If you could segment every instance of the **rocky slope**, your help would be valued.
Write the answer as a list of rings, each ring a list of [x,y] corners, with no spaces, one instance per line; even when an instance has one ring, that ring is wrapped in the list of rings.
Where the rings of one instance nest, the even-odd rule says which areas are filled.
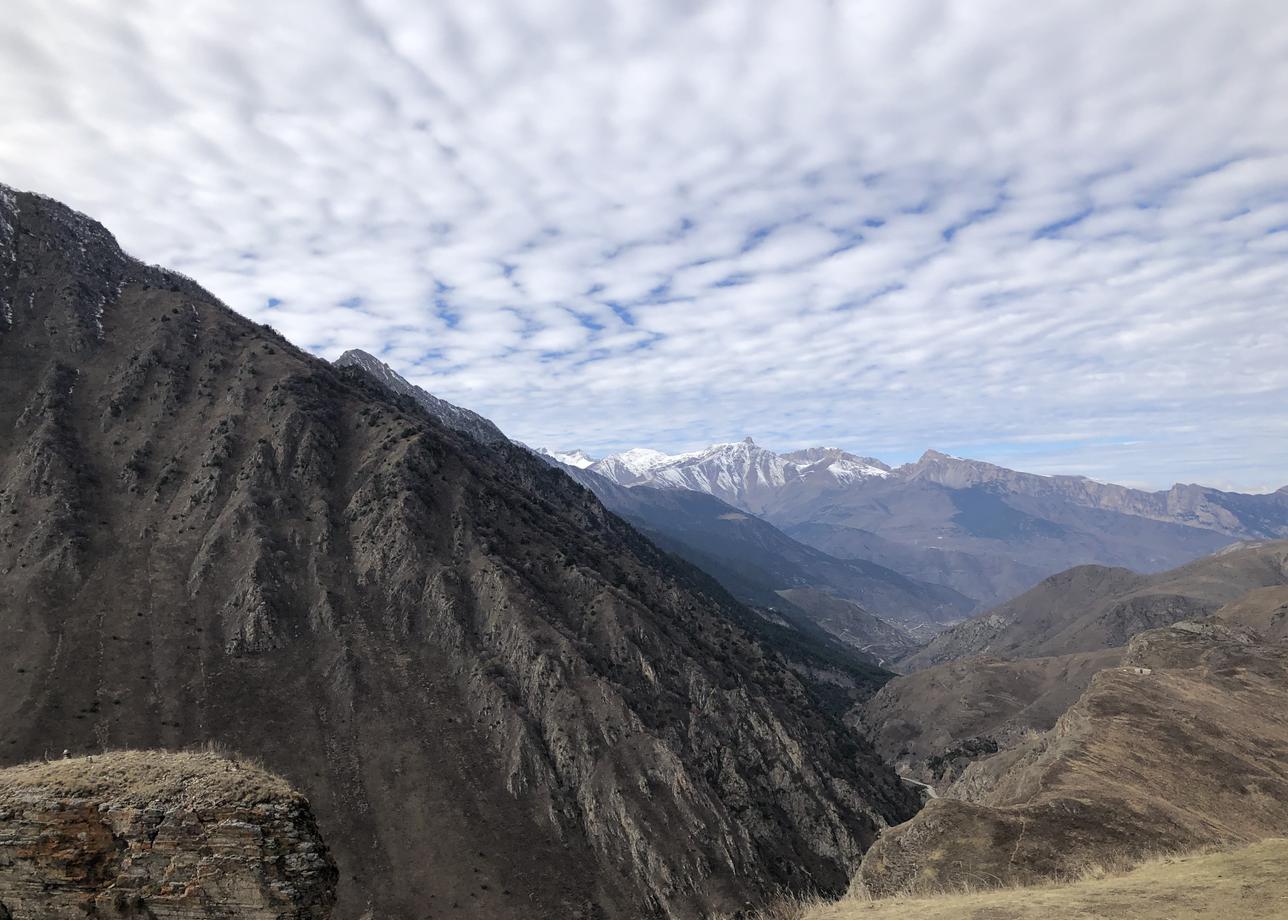
[[[1288,540],[1232,547],[1169,572],[1144,576],[1123,569],[1083,566],[1051,577],[1029,592],[993,610],[944,631],[922,649],[900,662],[900,668],[908,671],[982,654],[1005,658],[1037,657],[1099,650],[1124,645],[1136,632],[1185,619],[1206,616],[1255,589],[1288,586]]]
[[[865,857],[855,885],[877,896],[971,885],[1009,885],[1078,872],[1087,865],[1200,846],[1252,841],[1288,832],[1288,663],[1288,645],[1219,624],[1186,622],[1136,635],[1127,648],[1121,667],[1103,669],[1052,729],[1012,749],[969,766],[959,781],[910,821],[886,832]]]
[[[866,654],[875,658],[882,664],[907,654],[919,645],[912,632],[876,617],[858,604],[813,587],[782,588],[777,592],[785,601],[804,611],[817,623],[829,632]]]
[[[1017,745],[1035,732],[1048,730],[1085,689],[1098,671],[1119,665],[1124,653],[1122,647],[1053,657],[1010,660],[982,657],[954,660],[893,679],[851,713],[851,719],[868,736],[885,759],[910,778],[942,789],[955,780],[970,763]]]
[[[20,920],[48,920],[89,915],[184,920],[235,917],[245,920],[324,920],[332,915],[337,874],[305,799],[282,780],[250,764],[208,754],[176,754],[157,752],[125,752],[0,769],[0,916]]]
[[[696,916],[789,889],[839,890],[881,825],[906,818],[914,804],[872,750],[827,716],[782,659],[749,632],[752,615],[694,571],[658,550],[571,480],[518,447],[484,444],[442,425],[411,397],[398,397],[355,369],[335,369],[225,308],[188,279],[129,260],[100,225],[50,200],[1,188],[0,195],[0,629],[7,667],[0,673],[0,757],[13,764],[65,746],[75,753],[119,746],[174,748],[213,737],[263,760],[306,792],[340,869],[337,916],[605,917]]]
[[[343,353],[335,362],[336,367],[355,367],[365,372],[396,394],[408,396],[429,414],[448,427],[469,435],[482,443],[498,444],[509,440],[496,425],[479,414],[441,399],[409,381],[373,355],[358,349],[352,349]]]

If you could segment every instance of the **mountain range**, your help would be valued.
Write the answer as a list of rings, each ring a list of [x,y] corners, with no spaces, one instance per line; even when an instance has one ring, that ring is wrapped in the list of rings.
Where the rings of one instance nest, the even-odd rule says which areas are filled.
[[[1041,476],[927,450],[918,461],[896,467],[835,448],[813,448],[780,454],[757,445],[751,438],[674,456],[648,449],[633,449],[596,460],[584,468],[624,486],[696,490],[711,494],[742,511],[759,516],[789,536],[838,558],[861,559],[893,569],[908,577],[953,588],[982,610],[1020,594],[1047,576],[1080,564],[1122,566],[1146,573],[1169,569],[1240,540],[1280,539],[1288,535],[1288,486],[1270,494],[1234,493],[1197,485],[1177,485],[1166,491],[1150,492],[1073,476]]]
[[[760,904],[783,891],[841,892],[881,828],[911,816],[917,803],[869,744],[831,716],[777,647],[774,624],[740,604],[708,576],[653,544],[565,473],[483,425],[358,366],[335,367],[228,309],[188,278],[129,259],[102,225],[52,200],[0,186],[0,649],[0,759],[6,764],[127,747],[174,750],[215,740],[278,771],[306,794],[338,865],[337,916],[600,917],[700,917]]]
[[[959,620],[973,608],[975,602],[948,587],[918,580],[866,559],[841,559],[789,537],[760,516],[740,510],[708,492],[679,487],[625,486],[593,469],[593,461],[581,451],[561,452],[537,450],[533,453],[588,488],[607,508],[631,522],[656,543],[708,573],[736,597],[781,623],[820,624],[816,598],[798,591],[809,588],[849,603],[820,618],[826,632],[880,660],[909,649],[943,626]],[[335,365],[362,370],[395,393],[407,396],[445,425],[488,443],[510,442],[491,421],[438,398],[410,382],[376,357],[361,351],[347,351]],[[896,626],[875,619],[878,615]]]

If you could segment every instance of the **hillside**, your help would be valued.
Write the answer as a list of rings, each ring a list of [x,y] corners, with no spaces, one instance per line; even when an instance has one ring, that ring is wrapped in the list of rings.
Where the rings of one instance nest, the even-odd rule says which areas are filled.
[[[882,620],[855,603],[812,587],[781,589],[777,593],[783,600],[804,611],[818,624],[860,651],[875,658],[883,665],[917,647],[912,631]]]
[[[1125,650],[1115,648],[1053,657],[1006,660],[984,657],[955,660],[894,678],[854,710],[851,717],[887,761],[912,778],[941,790],[954,781],[970,763],[1016,745],[1034,732],[1047,731],[1078,698],[1098,671],[1119,665]]]
[[[1050,729],[996,755],[969,765],[960,779],[910,821],[885,832],[864,859],[855,885],[877,896],[982,884],[1011,885],[1076,874],[1089,863],[1137,858],[1152,853],[1249,842],[1288,833],[1288,663],[1288,646],[1218,624],[1182,623],[1136,635],[1126,649],[1121,666],[1098,671],[1079,698]]]
[[[1236,546],[1168,572],[1145,576],[1121,569],[1084,566],[1050,577],[1029,592],[986,613],[956,625],[937,636],[928,645],[899,663],[905,672],[977,655],[1011,658],[1048,656],[1093,651],[1124,645],[1134,633],[1180,620],[1207,616],[1255,589],[1288,586],[1288,541]]]
[[[894,898],[875,902],[860,898],[851,898],[794,911],[791,920],[1016,920],[1211,920],[1263,920],[1284,915],[1288,888],[1282,869],[1288,858],[1288,839],[1274,838],[1228,852],[1159,858],[1121,874],[1092,863],[1079,872],[1080,879],[1065,883],[914,898]]]
[[[0,675],[0,756],[9,764],[35,758],[51,745],[80,753],[121,746],[176,748],[213,738],[261,759],[307,794],[340,869],[337,915],[420,915],[427,905],[474,918],[692,916],[793,887],[840,891],[881,826],[911,814],[909,795],[874,753],[827,716],[782,660],[749,632],[754,616],[688,567],[659,551],[571,480],[522,449],[463,436],[356,370],[337,370],[224,307],[188,279],[129,260],[102,226],[50,200],[0,188],[0,431],[0,632],[8,666]]]

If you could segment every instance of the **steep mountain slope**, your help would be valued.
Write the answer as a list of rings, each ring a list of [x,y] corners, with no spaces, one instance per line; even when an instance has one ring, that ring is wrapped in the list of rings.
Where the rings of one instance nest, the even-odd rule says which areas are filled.
[[[875,895],[952,888],[961,885],[1009,885],[1076,873],[1087,865],[1215,844],[1245,843],[1288,832],[1288,644],[1266,642],[1247,630],[1186,622],[1136,635],[1127,648],[1122,667],[1101,670],[1054,728],[1013,749],[970,765],[960,780],[912,820],[886,832],[864,858],[856,883]]]
[[[1124,653],[1122,647],[1060,656],[1011,660],[977,657],[951,661],[898,677],[885,684],[877,694],[857,707],[851,716],[887,761],[911,778],[940,789],[955,780],[970,763],[1014,746],[1035,731],[1047,731],[1077,699],[1098,671],[1119,665]]]
[[[798,587],[778,590],[777,594],[787,602],[804,611],[818,624],[847,643],[876,658],[881,664],[907,654],[919,645],[910,631],[878,618],[857,604],[812,587]]]
[[[455,405],[439,398],[407,380],[382,361],[366,352],[355,348],[343,353],[335,362],[336,367],[355,367],[364,371],[395,393],[411,397],[429,414],[450,428],[466,433],[483,443],[498,444],[509,440],[494,423],[475,412]]]
[[[1219,609],[1214,616],[1217,620],[1230,625],[1249,628],[1270,639],[1288,640],[1288,586],[1280,585],[1256,589]]]
[[[820,448],[780,455],[747,441],[675,456],[640,450],[606,458],[591,467],[623,484],[692,489],[712,493],[742,510],[761,515],[794,537],[836,556],[874,561],[917,579],[945,585],[975,599],[982,609],[1018,594],[1047,575],[1081,564],[1124,566],[1143,572],[1165,571],[1236,541],[1288,538],[1288,488],[1269,495],[1243,495],[1187,484],[1152,493],[1071,476],[1038,476],[928,450],[918,461],[895,468],[835,449]]]
[[[214,738],[260,758],[307,793],[340,869],[337,916],[609,917],[686,916],[737,906],[784,886],[839,891],[880,825],[911,813],[907,792],[871,751],[821,712],[797,678],[744,628],[753,615],[635,533],[574,482],[517,446],[479,444],[353,369],[338,371],[225,308],[189,280],[129,260],[99,224],[47,199],[0,188],[0,607],[0,645],[8,654],[0,679],[0,756],[9,763],[35,758],[46,748],[175,747]]]
[[[1084,566],[1053,576],[1022,596],[987,613],[956,625],[935,638],[929,645],[900,662],[901,670],[915,670],[948,661],[984,654],[1005,658],[1037,657],[1103,649],[1124,645],[1135,633],[1181,620],[1206,616],[1257,588],[1288,585],[1288,540],[1237,546],[1165,573],[1144,576],[1122,569]]]

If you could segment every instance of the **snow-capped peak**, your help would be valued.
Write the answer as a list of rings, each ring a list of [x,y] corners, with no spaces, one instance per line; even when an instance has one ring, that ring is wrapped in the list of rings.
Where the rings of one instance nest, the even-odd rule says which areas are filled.
[[[579,448],[568,452],[561,451],[543,450],[542,452],[563,464],[580,469],[586,469],[597,461]]]
[[[663,452],[647,448],[633,448],[610,457],[629,471],[640,474],[662,465],[675,458]]]
[[[859,480],[885,478],[891,475],[891,469],[880,461],[851,454],[837,448],[813,448],[782,454],[761,447],[749,436],[740,441],[717,443],[700,450],[671,455],[645,448],[639,448],[608,456],[594,463],[590,469],[626,486],[642,484],[707,492],[744,509],[760,513],[770,505],[778,492],[794,483],[816,482],[823,487],[847,486]]]

